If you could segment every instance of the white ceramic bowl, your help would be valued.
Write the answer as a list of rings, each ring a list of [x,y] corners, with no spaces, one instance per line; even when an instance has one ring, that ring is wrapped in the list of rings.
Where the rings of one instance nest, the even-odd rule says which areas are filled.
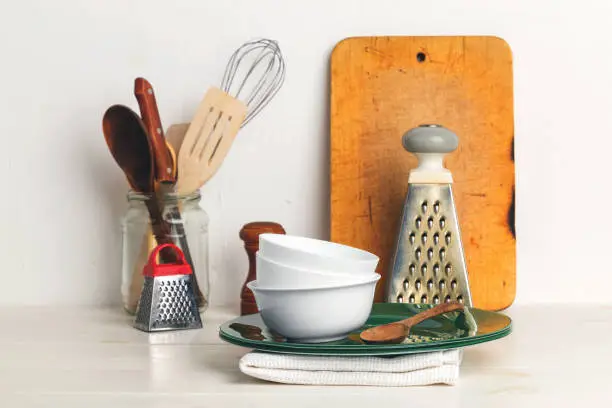
[[[256,302],[262,318],[267,327],[293,342],[312,343],[326,342],[345,338],[347,335],[363,326],[370,314],[374,298],[376,284],[381,275],[376,274],[366,282],[342,286],[333,286],[322,288],[300,289],[271,289],[261,288],[256,280],[247,284],[254,294]]]
[[[265,233],[259,236],[259,253],[267,259],[289,266],[326,273],[367,274],[374,273],[379,261],[379,257],[367,251],[328,241],[304,237],[281,234]]]
[[[257,281],[260,288],[278,288],[293,289],[348,285],[367,281],[373,278],[374,272],[367,274],[329,273],[322,273],[315,270],[298,268],[279,263],[266,258],[260,253],[256,253],[256,260]]]

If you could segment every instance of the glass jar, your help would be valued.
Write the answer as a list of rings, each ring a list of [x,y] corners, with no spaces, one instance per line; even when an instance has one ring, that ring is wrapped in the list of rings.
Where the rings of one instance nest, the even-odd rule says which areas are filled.
[[[152,195],[131,191],[127,194],[128,208],[122,220],[122,280],[121,291],[123,306],[126,312],[135,315],[144,280],[142,273],[151,252],[158,245],[152,233],[150,218],[146,201],[154,199]],[[178,207],[182,220],[184,235],[173,227],[170,237],[175,245],[182,249],[185,254],[190,256],[194,274],[201,297],[199,304],[200,313],[207,309],[209,296],[209,262],[208,239],[209,217],[200,206],[201,195],[199,191],[186,195],[167,195],[160,203],[163,207],[163,219],[171,225],[176,224],[172,210]],[[186,252],[185,243],[188,247]]]

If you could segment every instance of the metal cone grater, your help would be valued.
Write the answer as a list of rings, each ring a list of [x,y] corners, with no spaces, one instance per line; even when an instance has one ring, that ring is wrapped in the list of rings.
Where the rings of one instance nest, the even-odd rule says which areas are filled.
[[[194,290],[192,269],[186,261],[183,252],[176,246],[172,244],[164,244],[158,246],[152,251],[147,264],[143,270],[145,279],[135,318],[134,327],[147,332],[202,328],[202,323],[197,304]],[[181,264],[157,264],[157,257],[160,251],[167,247],[172,248],[179,256]]]
[[[408,186],[395,253],[387,285],[386,302],[422,303],[437,304],[441,302],[459,301],[471,307],[472,303],[461,236],[451,186],[453,182],[451,172],[443,165],[444,155],[458,148],[458,138],[454,133],[439,125],[422,125],[407,132],[402,139],[404,148],[418,157],[418,166],[410,172]]]

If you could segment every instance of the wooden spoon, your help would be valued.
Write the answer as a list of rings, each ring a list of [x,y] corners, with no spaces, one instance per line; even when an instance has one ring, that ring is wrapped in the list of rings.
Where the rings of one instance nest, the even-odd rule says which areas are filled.
[[[106,142],[113,157],[124,173],[132,189],[142,193],[151,193],[153,188],[153,179],[154,175],[152,153],[143,124],[137,114],[127,107],[120,105],[112,105],[105,113],[103,119],[103,130]]]
[[[112,105],[105,113],[103,119],[103,130],[106,142],[115,160],[123,171],[130,185],[135,190],[147,194],[154,194],[154,184],[153,155],[146,131],[140,117],[128,107],[121,105]],[[157,199],[144,200],[150,216],[153,234],[159,244],[168,243],[173,243],[170,237],[171,230],[169,225],[163,218],[161,208]],[[167,251],[162,251],[160,255],[164,262],[178,262],[179,258],[171,248]]]
[[[370,328],[363,331],[360,335],[361,340],[367,343],[373,344],[396,343],[401,343],[409,334],[411,327],[423,321],[435,316],[445,313],[464,309],[463,303],[454,302],[452,303],[444,303],[422,312],[409,318],[396,322]]]

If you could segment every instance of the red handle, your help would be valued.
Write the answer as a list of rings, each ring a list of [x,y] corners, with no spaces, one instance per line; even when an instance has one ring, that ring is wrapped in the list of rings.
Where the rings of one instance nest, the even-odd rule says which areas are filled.
[[[148,265],[154,266],[159,265],[157,262],[157,257],[162,249],[167,248],[171,248],[177,253],[178,257],[181,262],[180,264],[184,264],[187,265],[187,263],[183,253],[180,248],[175,245],[171,243],[164,243],[166,244],[159,245],[154,249],[150,255]]]
[[[144,78],[135,78],[134,93],[139,105],[142,118],[147,129],[152,146],[154,155],[155,169],[155,177],[157,181],[164,181],[175,182],[174,167],[173,158],[167,147],[163,132],[161,121],[152,85]]]

